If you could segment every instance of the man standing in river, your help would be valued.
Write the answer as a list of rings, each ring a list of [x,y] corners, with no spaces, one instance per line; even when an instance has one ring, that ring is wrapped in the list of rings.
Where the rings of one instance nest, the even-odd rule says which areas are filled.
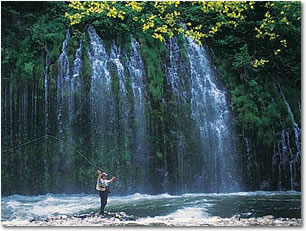
[[[109,190],[108,184],[113,182],[115,179],[115,177],[112,177],[111,180],[107,180],[107,174],[104,172],[98,171],[98,175],[96,189],[97,190],[99,191],[99,195],[101,200],[100,214],[103,215],[104,215],[104,209],[107,203],[108,196]]]

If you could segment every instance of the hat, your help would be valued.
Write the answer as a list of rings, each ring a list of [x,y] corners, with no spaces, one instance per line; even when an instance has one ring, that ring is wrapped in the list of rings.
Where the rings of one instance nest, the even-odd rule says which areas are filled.
[[[104,172],[102,173],[102,177],[105,176],[109,175],[108,174]]]

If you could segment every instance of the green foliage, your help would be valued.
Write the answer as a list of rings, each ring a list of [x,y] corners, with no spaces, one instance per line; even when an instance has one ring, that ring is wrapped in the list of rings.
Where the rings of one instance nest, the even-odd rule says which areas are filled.
[[[43,72],[41,72],[42,67],[35,67],[38,65],[44,65],[44,63],[38,62],[40,56],[45,57],[47,50],[50,51],[51,61],[53,64],[57,60],[62,42],[64,37],[65,24],[66,20],[63,14],[66,8],[66,4],[62,2],[52,3],[42,2],[35,5],[30,3],[20,4],[13,2],[7,2],[2,5],[3,22],[2,27],[2,33],[7,35],[2,37],[2,68],[13,70],[13,76],[20,79],[24,78],[31,79],[35,77],[41,77]],[[4,75],[8,72],[3,72]]]
[[[110,71],[110,75],[112,76],[112,91],[114,95],[116,98],[116,100],[119,100],[120,98],[120,90],[119,79],[117,69],[115,64],[114,63],[110,63],[109,62],[108,67]]]
[[[153,100],[157,102],[161,100],[162,96],[162,91],[164,80],[164,73],[162,68],[164,60],[169,60],[169,56],[168,51],[164,44],[145,35],[140,38],[140,45],[142,57],[144,58],[145,67],[146,67],[147,76],[149,83],[149,90],[152,95]]]
[[[67,48],[67,50],[69,61],[70,66],[73,62],[75,55],[76,51],[79,47],[80,40],[75,36],[71,36],[71,37],[68,41]]]
[[[87,45],[83,43],[82,52],[83,62],[82,75],[84,82],[87,87],[89,87],[90,83],[91,71],[91,66],[90,61],[87,55],[86,50],[84,45]]]
[[[163,154],[160,152],[156,152],[156,158],[160,160],[163,160]]]
[[[31,76],[33,73],[34,63],[33,62],[29,62],[24,64],[24,68],[23,69],[26,74],[26,75]]]
[[[239,52],[234,55],[233,68],[235,70],[245,70],[250,68],[251,60],[251,58],[248,51],[248,45],[246,44],[244,44],[243,47],[240,48],[240,52]]]
[[[300,37],[300,3],[296,2],[279,2],[267,3],[255,2],[253,10],[248,9],[245,20],[240,21],[236,29],[226,26],[213,37],[207,39],[207,43],[212,47],[214,51],[211,55],[219,70],[220,76],[230,91],[232,105],[241,123],[241,127],[248,131],[257,142],[273,150],[273,145],[279,138],[280,130],[284,129],[281,121],[285,121],[285,126],[292,130],[292,123],[288,118],[288,112],[279,92],[274,86],[276,82],[279,82],[291,107],[294,112],[294,116],[300,125],[300,112],[298,104],[300,100],[300,91],[296,89],[300,89],[301,68],[300,49],[301,42]],[[199,19],[206,24],[212,23],[215,19],[203,14]],[[260,61],[254,57],[258,57],[270,61],[258,67],[255,63]],[[257,36],[259,32],[253,27],[262,28],[264,36]],[[269,21],[262,16],[266,14],[267,10],[270,12]],[[283,21],[285,16],[288,20],[289,24]],[[290,89],[295,89],[296,91],[286,92]],[[295,49],[290,48],[289,42],[295,48]],[[275,33],[276,38],[273,38],[273,33]]]
[[[131,156],[129,151],[125,151],[122,156],[122,158],[126,161],[130,161],[131,160]]]
[[[186,48],[184,45],[184,40],[183,35],[178,35],[177,37],[178,41],[178,45],[180,49],[182,56],[185,62],[188,63],[189,61]]]

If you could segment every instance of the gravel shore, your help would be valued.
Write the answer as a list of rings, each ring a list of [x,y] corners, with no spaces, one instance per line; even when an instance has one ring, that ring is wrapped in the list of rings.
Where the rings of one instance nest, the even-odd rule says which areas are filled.
[[[23,221],[5,221],[1,223],[6,226],[302,226],[301,218],[275,218],[271,215],[255,218],[240,218],[239,216],[235,216],[228,218],[222,218],[217,216],[198,219],[172,219],[168,217],[159,217],[137,218],[127,215],[123,212],[113,213],[109,212],[103,217],[95,213],[70,216],[63,215],[45,219],[43,220],[37,220],[33,218]]]

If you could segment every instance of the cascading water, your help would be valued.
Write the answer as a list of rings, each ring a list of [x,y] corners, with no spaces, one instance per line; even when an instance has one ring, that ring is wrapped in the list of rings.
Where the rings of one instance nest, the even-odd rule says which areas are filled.
[[[122,48],[113,42],[109,54],[106,50],[105,45],[91,25],[88,30],[90,41],[90,46],[88,49],[88,56],[91,63],[92,71],[90,93],[91,120],[92,126],[92,141],[95,146],[98,142],[100,147],[94,147],[97,158],[104,164],[105,170],[110,162],[102,161],[113,153],[112,157],[119,167],[121,158],[131,167],[133,166],[131,161],[138,165],[139,164],[145,167],[148,166],[147,144],[146,137],[147,129],[144,104],[145,90],[145,74],[143,62],[140,55],[139,44],[135,39],[131,38],[131,53],[130,57],[122,53]],[[128,173],[144,180],[147,175],[146,171],[137,172],[139,171],[131,168]],[[131,185],[135,184],[131,177],[126,176],[126,182],[122,179],[121,185]],[[135,187],[127,186],[129,191],[135,189]],[[123,171],[122,169],[118,168],[118,172]]]
[[[48,108],[49,104],[48,105],[49,98],[48,100],[49,94],[49,69],[50,61],[49,52],[47,52],[46,57],[45,65],[44,78],[44,109],[45,119],[45,123],[46,135],[48,132],[48,126],[49,112]]]
[[[82,91],[82,84],[80,76],[81,71],[83,66],[82,57],[82,40],[80,40],[80,45],[78,49],[76,51],[75,58],[73,62],[72,74],[71,81],[71,86],[72,92]]]
[[[84,85],[83,81],[81,77],[81,72],[83,67],[82,54],[82,40],[80,40],[80,44],[78,49],[76,50],[75,57],[72,67],[72,73],[70,85],[71,93],[69,103],[71,105],[69,110],[72,122],[71,125],[72,127],[76,122],[80,114],[83,104],[83,100],[82,100],[84,93]]]
[[[67,47],[70,36],[69,30],[67,30],[65,39],[62,45],[62,51],[59,57],[58,64],[59,62],[57,81],[56,95],[57,99],[57,126],[58,130],[57,137],[67,142],[72,143],[71,116],[72,116],[71,107],[71,90],[70,67],[69,60],[67,51]],[[72,161],[74,158],[65,145],[61,141],[58,145],[58,158],[62,160],[58,165],[53,166],[51,175],[54,175],[58,172],[66,172],[66,170],[72,170]],[[54,183],[57,187],[61,187],[61,179],[56,178]]]
[[[112,82],[110,74],[107,68],[108,60],[108,55],[104,43],[98,35],[93,27],[89,26],[88,30],[88,34],[90,39],[90,45],[87,50],[88,55],[91,65],[91,76],[90,91],[89,95],[90,99],[90,114],[91,128],[90,128],[92,136],[91,137],[91,142],[93,146],[93,151],[96,156],[102,157],[105,148],[102,144],[106,144],[109,130],[108,127],[109,124],[114,125],[114,104],[112,94],[111,84]],[[99,141],[99,146],[98,143],[98,139]],[[102,130],[102,134],[100,133]]]
[[[297,158],[300,158],[301,152],[301,134],[300,129],[296,121],[295,120],[294,116],[289,104],[286,99],[280,86],[279,87],[281,96],[283,100],[286,105],[288,112],[292,121],[294,133],[295,135],[295,141],[297,152]]]
[[[147,81],[146,76],[144,64],[140,52],[140,46],[136,39],[131,38],[131,45],[130,56],[127,63],[127,68],[129,75],[131,83],[133,98],[133,115],[135,127],[133,142],[132,156],[131,154],[132,161],[139,165],[143,166],[142,170],[138,169],[135,173],[142,182],[149,178],[149,156],[150,152],[148,148],[148,140],[147,121],[145,113],[145,98]],[[129,186],[133,184],[133,182],[128,182]],[[131,181],[130,179],[127,181]]]
[[[81,106],[81,94],[83,87],[83,83],[80,76],[82,68],[82,42],[80,42],[80,46],[76,51],[74,60],[70,66],[67,50],[67,48],[70,37],[69,31],[67,31],[65,39],[62,46],[62,52],[59,57],[59,64],[57,80],[57,89],[56,93],[57,99],[57,116],[58,138],[73,146],[76,142],[75,125],[77,122],[77,116],[79,115]],[[62,160],[62,162],[53,166],[53,175],[60,170],[69,180],[69,174],[66,172],[72,171],[74,162],[76,158],[75,154],[71,151],[67,145],[62,142],[58,142],[58,151],[59,155],[57,158]],[[56,178],[55,184],[61,185],[60,179]]]
[[[44,79],[44,108],[45,122],[44,127],[45,125],[45,134],[48,134],[49,132],[49,74],[50,56],[48,51],[47,51],[45,64]],[[44,165],[44,177],[48,182],[48,173],[49,169],[48,164],[49,164],[47,160],[48,146],[48,140],[46,139],[44,147],[44,155],[43,159]]]
[[[186,133],[184,126],[176,128],[176,141],[175,152],[179,179],[177,183],[182,186],[182,190],[186,191],[194,189],[196,191],[221,192],[236,191],[240,189],[239,181],[235,169],[238,158],[236,143],[237,139],[229,109],[227,108],[226,93],[218,84],[205,52],[203,48],[190,38],[184,38],[187,57],[184,60],[182,50],[179,46],[177,38],[174,38],[169,41],[169,50],[170,62],[166,70],[166,79],[171,89],[171,93],[176,101],[176,113],[182,117],[188,108],[188,104],[191,105],[191,118],[195,124],[194,133],[199,133],[199,137],[196,141],[195,146],[198,146],[193,161],[186,162],[188,156],[186,152]],[[197,168],[191,169],[191,165],[197,166]],[[190,183],[189,176],[195,183]],[[185,104],[185,107],[180,106]],[[189,187],[185,188],[186,184]]]
[[[286,105],[287,111],[292,121],[292,127],[294,134],[294,139],[290,134],[290,130],[284,122],[280,121],[282,129],[280,139],[276,142],[273,154],[273,165],[276,166],[278,171],[274,174],[278,176],[278,182],[277,189],[282,190],[289,187],[292,191],[293,190],[299,187],[297,181],[297,173],[300,167],[301,153],[301,130],[298,125],[295,119],[289,103],[288,103],[280,85],[278,84],[279,93],[285,105]],[[292,150],[291,140],[294,141],[295,146],[294,150]]]
[[[175,94],[179,103],[185,103],[187,100],[189,94],[187,86],[187,82],[184,75],[188,74],[188,70],[186,70],[186,65],[184,61],[182,56],[180,47],[179,47],[177,38],[172,38],[169,42],[169,48],[170,64],[168,68],[167,67],[167,71],[166,75],[168,83],[170,83],[173,94]]]
[[[204,192],[231,192],[246,189],[252,184],[253,190],[259,189],[262,182],[266,181],[271,189],[298,189],[300,158],[300,130],[284,94],[280,93],[293,123],[293,130],[284,123],[279,134],[279,140],[275,142],[271,176],[263,176],[259,174],[270,162],[263,167],[263,158],[254,149],[256,142],[243,131],[241,142],[245,143],[246,151],[238,154],[238,138],[235,131],[236,122],[229,108],[226,91],[218,81],[203,48],[190,38],[179,39],[174,37],[161,50],[161,67],[158,78],[162,78],[161,99],[155,100],[151,88],[154,84],[154,67],[149,71],[148,59],[143,59],[142,54],[151,49],[145,41],[131,38],[130,44],[119,45],[112,41],[103,41],[92,26],[88,26],[89,44],[81,41],[78,47],[72,42],[68,30],[62,45],[62,50],[56,65],[52,64],[51,49],[46,57],[43,84],[33,84],[23,88],[19,86],[15,89],[12,83],[3,86],[3,98],[4,144],[9,148],[45,134],[53,135],[66,142],[97,165],[93,166],[62,142],[49,139],[44,142],[27,146],[3,162],[7,170],[17,160],[18,176],[24,175],[26,166],[37,158],[39,167],[36,171],[42,174],[24,189],[34,193],[83,191],[92,192],[90,177],[94,175],[97,167],[117,177],[113,190],[118,194],[167,192],[171,193]],[[249,163],[254,162],[241,170],[236,167],[244,162],[239,157]],[[245,176],[250,179],[245,188],[240,178]],[[41,182],[45,185],[35,191],[35,186]],[[11,187],[6,193],[15,193],[15,188]],[[76,50],[75,54],[67,54],[72,48]],[[11,179],[12,172],[5,176]],[[73,62],[68,60],[73,55]],[[247,174],[241,174],[246,169]],[[71,176],[78,176],[74,180]]]
[[[190,104],[190,100],[189,77],[190,69],[189,71],[188,65],[184,59],[179,46],[177,38],[171,38],[168,45],[170,61],[166,69],[166,80],[171,88],[171,92],[172,96],[175,101],[175,111],[180,118],[183,118],[186,114],[186,105]],[[177,157],[178,179],[177,184],[181,186],[183,191],[187,191],[189,190],[186,183],[187,179],[186,172],[190,172],[190,165],[183,160],[186,159],[186,139],[184,129],[184,122],[179,122],[175,132],[175,128],[171,128],[171,133],[177,133],[176,139],[177,143],[173,148],[175,153]],[[165,181],[167,181],[167,171],[165,174]]]
[[[67,52],[67,45],[70,35],[68,30],[66,33],[66,37],[63,43],[62,48],[62,52],[59,58],[59,68],[57,82],[57,102],[58,108],[57,115],[59,131],[60,136],[63,133],[65,124],[64,123],[65,117],[65,113],[64,109],[65,109],[67,103],[65,102],[67,98],[67,94],[69,94],[69,85],[66,85],[70,78],[70,75],[69,60]]]
[[[216,192],[225,191],[236,191],[240,189],[239,181],[235,172],[237,165],[236,137],[230,112],[227,106],[226,95],[225,91],[218,84],[205,52],[204,48],[199,46],[193,39],[187,38],[185,43],[190,63],[191,93],[192,117],[196,122],[202,141],[203,169],[205,179],[202,183],[203,190],[206,186],[212,191]]]
[[[130,58],[128,62],[128,66],[129,74],[131,78],[132,89],[134,98],[134,111],[136,118],[136,125],[135,156],[140,157],[142,153],[147,153],[147,143],[146,139],[147,133],[147,125],[145,113],[145,94],[146,78],[144,65],[140,53],[140,49],[139,44],[133,37],[131,40],[131,54]],[[146,162],[146,159],[139,162],[142,163]]]
[[[246,137],[244,133],[245,133],[245,129],[243,127],[243,138],[245,142],[246,149],[247,159],[247,169],[248,179],[250,180],[252,178],[251,171],[251,164],[253,163],[250,144],[248,143],[250,143],[248,138]]]
[[[112,77],[113,80],[118,81],[119,88],[118,90],[119,96],[117,104],[117,117],[120,125],[119,130],[121,129],[122,132],[119,132],[119,139],[122,140],[120,151],[125,153],[128,152],[127,156],[131,154],[129,154],[130,143],[129,143],[131,135],[131,130],[129,126],[130,124],[130,118],[131,118],[130,114],[131,106],[128,100],[127,95],[127,81],[125,69],[123,64],[121,60],[122,59],[121,48],[116,46],[117,45],[113,42],[109,58],[109,62],[110,66],[109,66]]]

